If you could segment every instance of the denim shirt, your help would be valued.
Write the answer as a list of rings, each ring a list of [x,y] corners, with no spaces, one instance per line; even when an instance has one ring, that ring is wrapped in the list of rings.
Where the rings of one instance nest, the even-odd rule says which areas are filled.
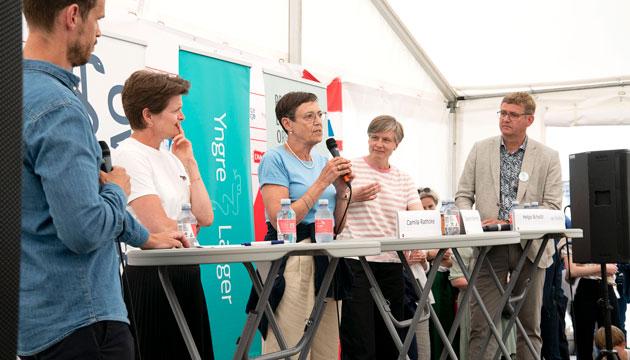
[[[88,114],[77,94],[78,77],[64,69],[43,61],[25,60],[23,65],[23,126],[21,216],[21,265],[18,348],[18,355],[31,355],[46,349],[79,328],[99,321],[108,320],[127,322],[127,312],[122,298],[116,238],[135,246],[141,246],[148,238],[148,231],[126,212],[126,195],[120,187],[114,184],[99,185],[99,166],[102,157]]]

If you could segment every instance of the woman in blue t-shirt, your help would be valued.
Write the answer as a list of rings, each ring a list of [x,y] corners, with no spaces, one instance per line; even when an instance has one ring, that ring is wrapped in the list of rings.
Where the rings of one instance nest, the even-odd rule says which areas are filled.
[[[342,178],[346,175],[352,176],[350,161],[340,157],[329,159],[312,149],[322,141],[325,116],[318,103],[316,95],[304,92],[289,92],[278,101],[275,110],[277,119],[288,136],[284,144],[271,149],[263,156],[259,168],[259,179],[268,228],[266,239],[276,239],[276,216],[281,207],[279,200],[290,197],[296,216],[298,242],[314,242],[314,221],[318,199],[328,199],[329,208],[334,209],[335,229],[336,234],[343,228],[342,216],[348,204],[348,187]],[[319,286],[328,261],[327,257],[295,256],[287,258],[282,277],[276,281],[275,298],[270,301],[274,309],[277,320],[288,346],[292,347],[298,342],[304,332],[305,320],[309,318]],[[333,359],[337,357],[339,339],[336,306],[327,306],[311,346],[310,359]],[[264,324],[261,330],[266,337],[263,349],[264,354],[280,350],[272,331],[267,333]],[[344,295],[337,291],[330,291],[328,296],[339,299]],[[335,286],[343,285],[343,281],[336,281]]]

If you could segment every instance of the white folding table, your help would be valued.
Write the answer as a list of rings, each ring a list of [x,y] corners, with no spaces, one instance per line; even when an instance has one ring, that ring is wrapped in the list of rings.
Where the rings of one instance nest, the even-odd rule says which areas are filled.
[[[138,266],[157,266],[160,280],[187,347],[193,360],[201,359],[198,352],[168,275],[168,266],[183,265],[229,263],[243,263],[247,270],[259,297],[255,310],[249,313],[240,338],[237,349],[233,358],[238,360],[246,359],[257,328],[264,314],[268,317],[270,329],[274,332],[282,351],[261,356],[256,359],[274,359],[287,358],[298,353],[300,359],[305,359],[309,351],[311,342],[319,324],[325,305],[326,294],[330,286],[339,258],[376,255],[380,254],[380,243],[369,241],[335,241],[330,243],[306,243],[257,246],[230,245],[180,249],[142,250],[130,250],[127,255],[129,265]],[[290,256],[315,256],[318,255],[330,256],[330,260],[302,338],[294,347],[288,349],[268,301],[283,258]],[[269,273],[263,284],[253,267],[253,262],[264,262],[271,261]]]
[[[431,267],[424,287],[417,281],[412,282],[419,299],[417,308],[412,319],[400,320],[394,318],[367,261],[365,256],[359,256],[361,264],[371,286],[370,291],[392,338],[399,351],[399,359],[407,359],[407,353],[412,341],[414,334],[413,330],[422,319],[424,309],[428,308],[429,315],[444,344],[444,354],[448,353],[453,359],[457,359],[451,344],[461,320],[461,312],[457,315],[448,337],[445,333],[437,315],[429,304],[429,293],[437,273],[438,266]],[[498,245],[504,245],[521,243],[519,233],[504,231],[470,235],[434,236],[427,236],[414,238],[394,239],[388,238],[368,239],[372,241],[379,241],[381,245],[381,251],[396,251],[405,270],[412,273],[403,251],[412,250],[440,249],[434,261],[438,264],[448,248],[452,248],[457,261],[464,270],[466,268],[456,248],[467,247],[479,247],[481,251],[477,255],[477,263],[481,264],[490,247]],[[476,276],[479,272],[480,266],[475,266],[472,275],[468,276],[469,285],[463,296],[463,303],[468,302],[471,292],[480,299],[475,287]],[[409,328],[406,336],[402,341],[396,329]],[[500,338],[500,333],[495,329],[496,336]]]

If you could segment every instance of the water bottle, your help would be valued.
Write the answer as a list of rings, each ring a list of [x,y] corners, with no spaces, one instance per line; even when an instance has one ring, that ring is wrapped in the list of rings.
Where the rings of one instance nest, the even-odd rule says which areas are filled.
[[[277,239],[282,240],[286,243],[296,243],[296,215],[291,206],[291,200],[287,198],[281,200],[281,208],[277,215],[277,228],[276,226],[277,234]]]
[[[320,199],[318,203],[318,207],[315,216],[315,239],[317,243],[323,243],[332,242],[334,237],[334,221],[332,213],[328,207],[328,199]]]
[[[445,228],[444,210],[448,204],[448,200],[443,200],[440,209],[440,215],[441,231],[442,235],[446,235]]]
[[[182,232],[192,247],[200,246],[198,241],[195,235],[194,229],[197,225],[197,221],[192,212],[190,203],[182,203],[182,209],[177,220],[177,225],[178,231]]]
[[[445,235],[460,235],[460,219],[459,210],[456,206],[453,200],[448,200],[444,208],[444,225]]]

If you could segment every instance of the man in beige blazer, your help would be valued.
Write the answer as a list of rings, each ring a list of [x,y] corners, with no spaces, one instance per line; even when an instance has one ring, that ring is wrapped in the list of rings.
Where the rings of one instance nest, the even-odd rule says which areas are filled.
[[[508,223],[512,201],[527,202],[538,202],[541,208],[560,209],[562,197],[561,168],[557,152],[527,137],[526,130],[534,122],[535,102],[528,93],[520,92],[509,94],[503,98],[498,114],[501,136],[492,137],[476,143],[470,152],[460,179],[455,204],[461,209],[470,209],[474,206],[480,213],[483,225]],[[534,266],[533,262],[541,242],[534,242],[527,254],[527,260],[515,287],[514,294],[519,294],[529,285],[528,294],[519,316],[530,340],[539,354],[542,346],[540,331],[542,296],[545,270],[552,262],[553,242],[549,242],[530,282],[525,277]],[[470,359],[491,359],[498,348],[493,336],[484,354],[481,347],[489,331],[486,321],[474,297],[471,309]],[[509,275],[515,268],[523,250],[524,242],[520,244],[493,247],[487,256],[499,278],[505,286]],[[501,296],[491,277],[488,266],[484,264],[479,275],[477,288],[488,310],[498,323],[501,310],[498,305]],[[521,333],[517,331],[517,359],[536,359],[528,349]]]

